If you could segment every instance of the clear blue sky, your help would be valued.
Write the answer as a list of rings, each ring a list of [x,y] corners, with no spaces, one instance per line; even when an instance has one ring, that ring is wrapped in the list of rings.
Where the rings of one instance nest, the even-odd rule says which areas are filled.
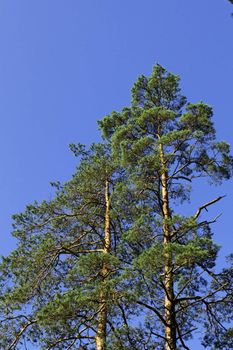
[[[49,185],[49,181],[69,179],[74,170],[76,161],[68,149],[68,144],[74,142],[88,143],[98,140],[99,136],[96,121],[113,110],[118,110],[130,103],[130,88],[139,74],[149,74],[154,63],[158,62],[169,70],[181,76],[183,91],[189,101],[196,102],[202,100],[214,107],[215,114],[214,119],[219,138],[233,144],[233,19],[230,14],[233,8],[227,0],[59,0],[19,0],[0,0],[0,115],[1,119],[0,138],[0,157],[1,161],[0,182],[0,219],[1,235],[0,254],[6,254],[14,248],[16,242],[10,237],[11,225],[11,215],[23,210],[25,205],[35,200],[48,199],[54,194]],[[232,220],[233,182],[229,181],[220,188],[211,188],[207,185],[200,190],[193,191],[194,207],[221,194],[227,194],[226,199],[216,206],[216,212],[224,212],[215,227],[216,239],[224,248],[223,253],[229,253],[233,244]],[[193,349],[201,349],[194,341]]]

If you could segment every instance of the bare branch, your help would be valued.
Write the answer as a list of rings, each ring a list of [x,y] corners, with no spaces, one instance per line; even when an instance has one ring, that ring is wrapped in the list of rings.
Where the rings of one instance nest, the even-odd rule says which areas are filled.
[[[82,339],[94,339],[94,337],[92,336],[86,336],[76,335],[78,336],[74,336],[63,338],[58,339],[57,341],[50,345],[49,346],[46,350],[50,350],[52,349],[59,344],[64,343],[62,342],[73,341],[72,344],[73,345],[77,340]],[[66,347],[66,350],[69,349],[69,345],[67,349]]]
[[[202,302],[206,304],[208,304],[208,302],[206,299],[210,298],[220,291],[224,290],[225,285],[227,285],[227,283],[226,283],[222,285],[214,291],[202,297],[197,295],[198,296],[182,297],[177,299],[177,303],[183,301],[190,301],[194,300],[190,304],[185,306],[186,307],[182,307],[176,311],[176,313],[180,313],[179,312],[200,302]],[[213,303],[213,302],[214,301],[210,302]],[[217,300],[216,303],[218,302]]]
[[[158,317],[164,325],[168,325],[167,324],[164,318],[156,308],[152,306],[140,301],[136,301],[136,303],[149,309],[153,311]]]
[[[24,334],[28,327],[37,322],[37,320],[32,320],[30,321],[22,327],[20,331],[18,333],[15,338],[7,349],[8,350],[14,350],[20,339],[23,334]]]
[[[197,219],[201,213],[204,208],[207,212],[208,211],[207,208],[209,206],[217,202],[226,196],[225,194],[224,196],[220,196],[211,201],[208,202],[202,206],[198,208],[198,209],[195,215],[194,214],[194,219]]]
[[[76,251],[73,251],[67,247],[62,247],[61,253],[63,253],[68,252],[66,253],[71,254],[77,256],[80,254],[92,253],[103,252],[103,249],[92,249],[88,250],[90,249],[79,250],[75,252]]]

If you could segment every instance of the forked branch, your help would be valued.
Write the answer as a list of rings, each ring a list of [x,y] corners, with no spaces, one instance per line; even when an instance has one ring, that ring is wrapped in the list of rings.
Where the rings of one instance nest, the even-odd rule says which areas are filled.
[[[206,209],[204,210],[208,211],[207,208],[208,207],[213,204],[217,202],[226,196],[224,195],[225,196],[220,196],[211,201],[208,202],[202,206],[198,208],[198,209],[195,215],[194,214],[194,219],[197,219],[200,215],[203,209]]]

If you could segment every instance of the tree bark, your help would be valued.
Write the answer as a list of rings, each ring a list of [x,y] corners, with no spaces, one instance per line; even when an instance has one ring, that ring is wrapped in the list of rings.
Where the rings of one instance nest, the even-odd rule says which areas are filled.
[[[165,350],[176,350],[176,326],[175,311],[174,288],[173,263],[172,258],[172,253],[168,246],[171,242],[171,232],[170,227],[168,221],[171,217],[169,205],[168,186],[168,173],[166,167],[163,145],[160,144],[161,177],[161,183],[162,187],[161,192],[162,205],[163,219],[163,242],[165,251],[164,270],[164,287],[165,291],[164,304],[164,315],[166,324],[165,327]]]
[[[96,344],[96,350],[106,350],[106,342],[107,320],[107,304],[106,293],[103,286],[100,292],[99,298],[99,302],[100,308],[99,306],[98,321],[97,327]],[[110,198],[109,185],[109,181],[110,180],[106,179],[105,184],[105,222],[104,243],[104,247],[103,251],[105,255],[110,253],[111,245],[110,221]],[[104,261],[101,272],[102,280],[104,282],[108,276],[109,272],[109,268],[108,264]]]

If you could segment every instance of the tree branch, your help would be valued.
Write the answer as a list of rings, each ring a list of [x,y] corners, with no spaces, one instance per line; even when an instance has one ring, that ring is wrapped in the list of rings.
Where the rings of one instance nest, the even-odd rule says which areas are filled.
[[[208,202],[202,206],[198,208],[198,209],[195,215],[194,214],[194,219],[197,219],[201,213],[204,208],[207,212],[208,211],[207,208],[209,206],[217,202],[226,196],[225,194],[224,196],[220,196],[211,201]]]
[[[37,320],[33,320],[31,321],[30,321],[22,327],[20,331],[18,333],[15,338],[7,349],[8,350],[14,350],[20,339],[24,332],[26,331],[28,327],[37,322]]]

